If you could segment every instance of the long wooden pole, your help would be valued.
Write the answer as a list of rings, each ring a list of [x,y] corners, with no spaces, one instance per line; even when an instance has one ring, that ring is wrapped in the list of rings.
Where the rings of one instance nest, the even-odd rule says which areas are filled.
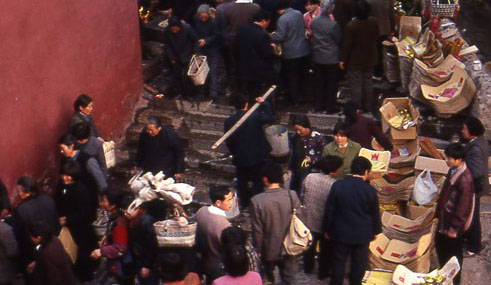
[[[211,149],[215,149],[220,145],[238,129],[250,116],[260,105],[262,103],[256,102],[253,106],[253,107],[248,110],[234,125],[234,126],[227,131],[220,139],[215,142],[211,148]],[[262,99],[265,100],[269,97],[276,88],[276,85],[272,85],[268,91],[262,96]]]

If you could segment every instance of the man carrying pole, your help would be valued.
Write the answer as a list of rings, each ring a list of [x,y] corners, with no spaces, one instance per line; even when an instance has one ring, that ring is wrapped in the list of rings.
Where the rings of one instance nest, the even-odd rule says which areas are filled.
[[[273,115],[271,105],[268,101],[264,101],[266,96],[256,98],[256,105],[260,104],[258,112],[248,112],[248,102],[247,98],[241,96],[237,96],[234,104],[237,110],[237,112],[226,120],[224,124],[225,132],[235,129],[226,140],[226,144],[233,156],[233,163],[236,167],[236,174],[238,185],[238,190],[239,200],[242,208],[247,207],[252,196],[261,192],[263,187],[260,170],[264,160],[268,157],[271,147],[265,137],[263,130],[263,125],[273,122]],[[249,117],[242,121],[242,125],[236,123],[248,115]],[[252,188],[248,190],[248,184],[250,180],[252,183]]]

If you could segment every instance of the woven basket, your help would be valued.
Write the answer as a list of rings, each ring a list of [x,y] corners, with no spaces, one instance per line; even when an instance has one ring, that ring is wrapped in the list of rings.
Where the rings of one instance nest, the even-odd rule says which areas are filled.
[[[156,234],[159,247],[190,247],[194,246],[195,242],[195,237],[196,233],[197,223],[190,223],[185,226],[171,226],[164,221],[158,221],[153,224]]]
[[[431,4],[430,9],[431,15],[438,15],[442,17],[444,17],[453,18],[454,16],[455,10],[458,10],[458,0],[451,0],[445,1],[448,3],[453,2],[453,4],[441,4],[442,0],[431,0]]]
[[[400,82],[399,59],[397,53],[397,49],[395,46],[395,44],[388,41],[383,41],[383,56],[384,72],[385,76],[390,83]],[[395,52],[390,51],[396,51]]]
[[[209,68],[206,58],[207,60],[206,56],[200,56],[194,55],[191,59],[187,74],[191,79],[195,85],[202,85],[205,83],[207,76],[209,72]]]

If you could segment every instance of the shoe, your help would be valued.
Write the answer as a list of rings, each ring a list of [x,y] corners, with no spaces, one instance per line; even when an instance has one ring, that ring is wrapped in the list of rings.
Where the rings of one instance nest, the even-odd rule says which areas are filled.
[[[380,76],[372,76],[372,79],[375,81],[382,81],[382,77]]]
[[[464,258],[468,258],[473,257],[479,253],[472,252],[467,250],[465,250],[464,253]]]

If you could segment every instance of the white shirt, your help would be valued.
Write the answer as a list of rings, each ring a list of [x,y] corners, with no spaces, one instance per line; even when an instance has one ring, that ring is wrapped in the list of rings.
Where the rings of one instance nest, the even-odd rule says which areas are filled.
[[[208,211],[213,214],[220,215],[226,217],[225,211],[222,210],[212,205],[208,207]]]

